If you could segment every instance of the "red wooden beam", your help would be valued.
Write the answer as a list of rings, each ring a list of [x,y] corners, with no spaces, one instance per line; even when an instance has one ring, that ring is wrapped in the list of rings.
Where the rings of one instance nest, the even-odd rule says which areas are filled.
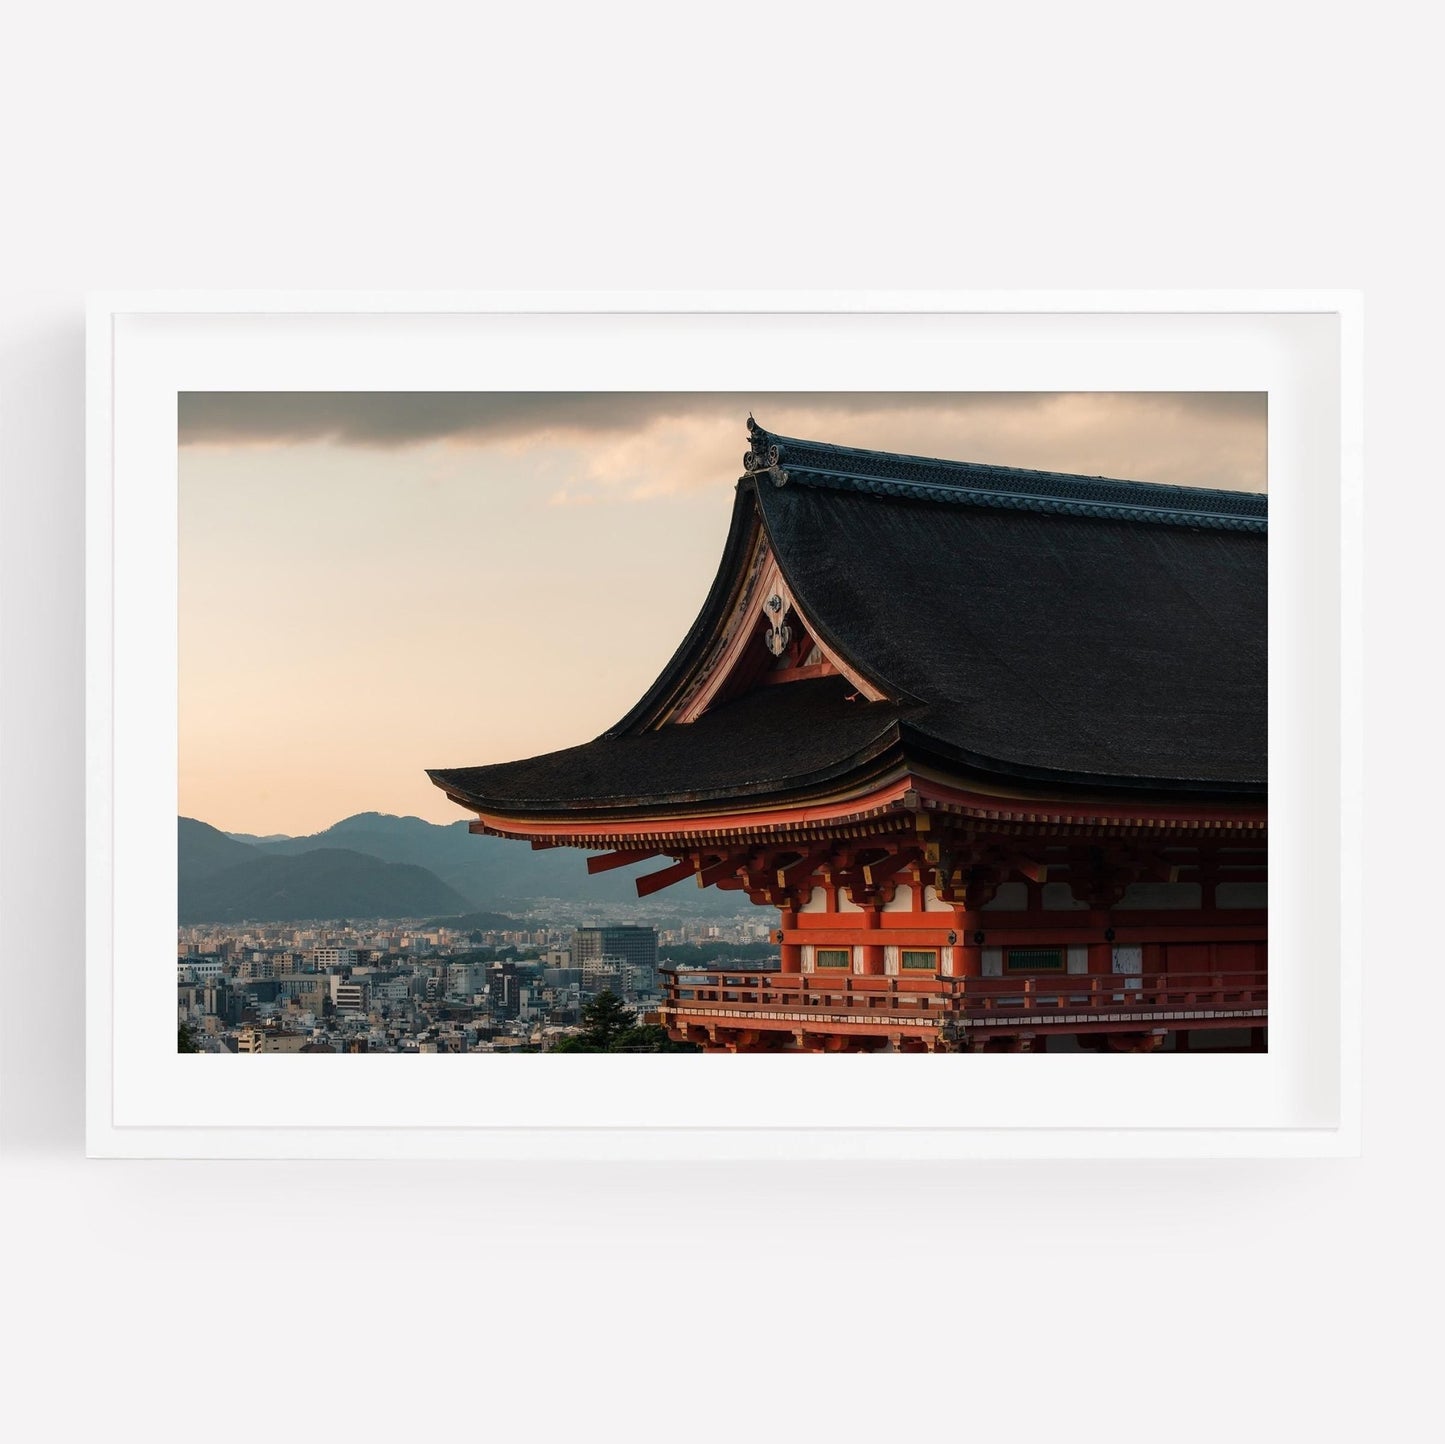
[[[785,868],[779,868],[776,873],[777,887],[785,889],[789,889],[799,886],[810,878],[831,856],[831,847],[816,851]]]
[[[1150,854],[1141,860],[1140,870],[1143,875],[1153,881],[1171,884],[1179,881],[1180,865],[1176,860],[1164,858],[1156,854]]]
[[[746,862],[746,854],[736,854],[699,870],[697,876],[699,887],[707,887],[715,885],[725,880],[735,878],[739,870]]]
[[[591,876],[620,867],[647,860],[661,855],[657,849],[633,851],[620,850],[587,857],[587,871]]]
[[[918,848],[904,848],[884,859],[863,865],[862,872],[865,883],[870,886],[874,886],[910,866],[919,858]]]
[[[645,897],[672,885],[697,872],[697,865],[693,858],[686,858],[664,869],[636,878],[635,883],[638,896]]]
[[[1012,857],[1009,864],[1013,870],[1029,881],[1038,884],[1046,883],[1049,878],[1049,865],[1037,862],[1027,857],[1021,856]]]

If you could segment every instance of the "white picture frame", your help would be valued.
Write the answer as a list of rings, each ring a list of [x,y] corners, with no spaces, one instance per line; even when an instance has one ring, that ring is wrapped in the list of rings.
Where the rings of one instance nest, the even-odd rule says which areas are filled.
[[[92,1156],[620,1158],[793,1158],[1341,1156],[1358,1152],[1360,1136],[1361,800],[1361,305],[1357,293],[953,293],[301,295],[204,293],[94,296],[89,307],[87,459],[87,1150]],[[176,395],[190,390],[1263,390],[1269,392],[1271,788],[1271,1048],[1265,1054],[840,1058],[357,1056],[330,1062],[274,1056],[260,1070],[175,1054],[160,924],[168,947],[175,924]]]

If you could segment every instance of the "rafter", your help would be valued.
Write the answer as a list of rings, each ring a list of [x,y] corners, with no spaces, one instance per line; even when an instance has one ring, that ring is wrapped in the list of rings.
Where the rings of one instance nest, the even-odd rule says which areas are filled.
[[[618,850],[589,857],[586,863],[588,875],[595,875],[621,867],[648,860],[662,855],[657,849],[650,850]]]
[[[698,864],[692,857],[684,859],[658,871],[638,877],[635,881],[636,890],[639,897],[645,897],[671,886],[694,874],[697,870]]]
[[[700,869],[697,874],[698,887],[707,887],[717,885],[729,879],[734,879],[747,862],[747,854],[739,852],[731,855],[721,861]]]

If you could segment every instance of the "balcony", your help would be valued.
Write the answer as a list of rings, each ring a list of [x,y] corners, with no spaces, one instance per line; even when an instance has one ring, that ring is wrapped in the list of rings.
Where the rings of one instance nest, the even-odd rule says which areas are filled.
[[[725,1023],[728,1027],[819,1032],[990,1035],[1259,1027],[1267,1025],[1267,975],[1264,971],[1125,975],[1104,974],[1010,977],[875,976],[840,972],[806,974],[719,969],[662,973],[664,1020],[675,1023]]]

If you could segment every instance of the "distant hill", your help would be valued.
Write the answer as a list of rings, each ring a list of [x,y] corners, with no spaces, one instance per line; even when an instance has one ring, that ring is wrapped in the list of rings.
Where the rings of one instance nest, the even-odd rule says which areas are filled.
[[[425,867],[468,900],[468,909],[504,911],[527,899],[550,897],[578,903],[637,903],[634,878],[666,864],[665,859],[589,876],[581,850],[562,848],[533,851],[525,843],[469,833],[466,820],[440,826],[417,818],[368,812],[349,817],[314,835],[255,843],[258,853],[278,856],[297,855],[320,848],[345,848],[387,861]],[[687,913],[718,914],[735,912],[741,904],[738,895],[683,884],[666,897]]]
[[[260,855],[254,847],[236,839],[196,819],[180,817],[178,821],[178,871],[181,882],[211,875],[224,869],[256,858]]]
[[[422,866],[385,862],[358,852],[337,848],[312,849],[294,856],[267,856],[244,844],[236,844],[254,855],[245,860],[205,873],[180,874],[179,915],[180,923],[388,918],[419,918],[467,912],[469,901]]]

